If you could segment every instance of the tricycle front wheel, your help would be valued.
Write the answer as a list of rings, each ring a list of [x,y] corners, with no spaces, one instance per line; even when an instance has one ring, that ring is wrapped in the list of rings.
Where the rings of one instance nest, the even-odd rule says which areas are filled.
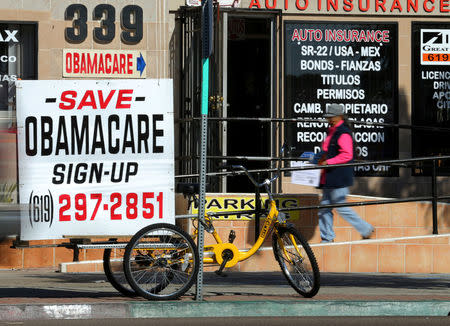
[[[288,282],[298,293],[305,297],[312,297],[318,293],[320,286],[320,271],[313,252],[301,233],[292,226],[280,227],[273,233],[272,242],[274,255],[280,266],[282,271]]]

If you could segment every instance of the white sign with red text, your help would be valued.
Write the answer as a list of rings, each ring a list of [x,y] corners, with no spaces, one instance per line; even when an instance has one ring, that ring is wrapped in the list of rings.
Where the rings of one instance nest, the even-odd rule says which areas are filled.
[[[63,77],[73,77],[78,78],[93,77],[116,78],[146,78],[146,68],[145,51],[141,51],[111,50],[96,50],[74,49],[63,49]]]
[[[159,222],[174,223],[174,148],[172,79],[147,80],[91,80],[17,81],[17,109],[19,188],[20,203],[29,204],[29,210],[22,213],[21,228],[21,240],[55,239],[74,236],[111,236],[132,235],[146,225]]]

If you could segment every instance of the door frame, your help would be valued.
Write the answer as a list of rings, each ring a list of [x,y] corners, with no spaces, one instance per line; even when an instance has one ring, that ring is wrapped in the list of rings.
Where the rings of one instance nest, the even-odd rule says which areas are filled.
[[[243,9],[221,9],[222,13],[221,18],[221,51],[222,91],[223,102],[222,103],[222,118],[228,118],[228,99],[228,23],[230,18],[253,18],[270,19],[271,26],[270,59],[271,64],[270,75],[270,120],[281,115],[281,107],[279,102],[277,106],[277,99],[281,99],[281,48],[282,10],[262,10],[257,12]],[[274,158],[277,154],[277,138],[280,139],[282,128],[278,128],[274,123],[271,123],[270,132],[270,156]],[[228,153],[227,134],[228,136],[228,123],[226,120],[222,122],[221,143],[222,156],[226,157]],[[221,193],[227,193],[227,179],[225,175],[221,181]],[[277,67],[279,67],[278,74],[277,80]]]

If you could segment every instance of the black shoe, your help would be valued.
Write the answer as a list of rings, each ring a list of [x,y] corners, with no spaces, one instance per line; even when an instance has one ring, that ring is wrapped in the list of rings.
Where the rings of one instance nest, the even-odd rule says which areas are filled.
[[[366,240],[367,239],[371,239],[374,234],[374,229],[372,228],[370,232],[366,235],[362,236],[362,239]]]

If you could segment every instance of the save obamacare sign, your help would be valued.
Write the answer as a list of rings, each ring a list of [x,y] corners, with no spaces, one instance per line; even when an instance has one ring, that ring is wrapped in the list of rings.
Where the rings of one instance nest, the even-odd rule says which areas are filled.
[[[280,9],[291,12],[301,12],[334,13],[338,12],[359,14],[363,13],[378,14],[446,14],[450,13],[450,0],[247,0],[249,9]]]
[[[21,240],[54,239],[75,236],[98,236],[131,235],[148,224],[161,222],[174,223],[174,169],[173,106],[172,81],[168,79],[122,80],[46,80],[18,81],[17,86],[17,109],[19,188],[20,203],[28,204],[29,210],[21,212]]]

